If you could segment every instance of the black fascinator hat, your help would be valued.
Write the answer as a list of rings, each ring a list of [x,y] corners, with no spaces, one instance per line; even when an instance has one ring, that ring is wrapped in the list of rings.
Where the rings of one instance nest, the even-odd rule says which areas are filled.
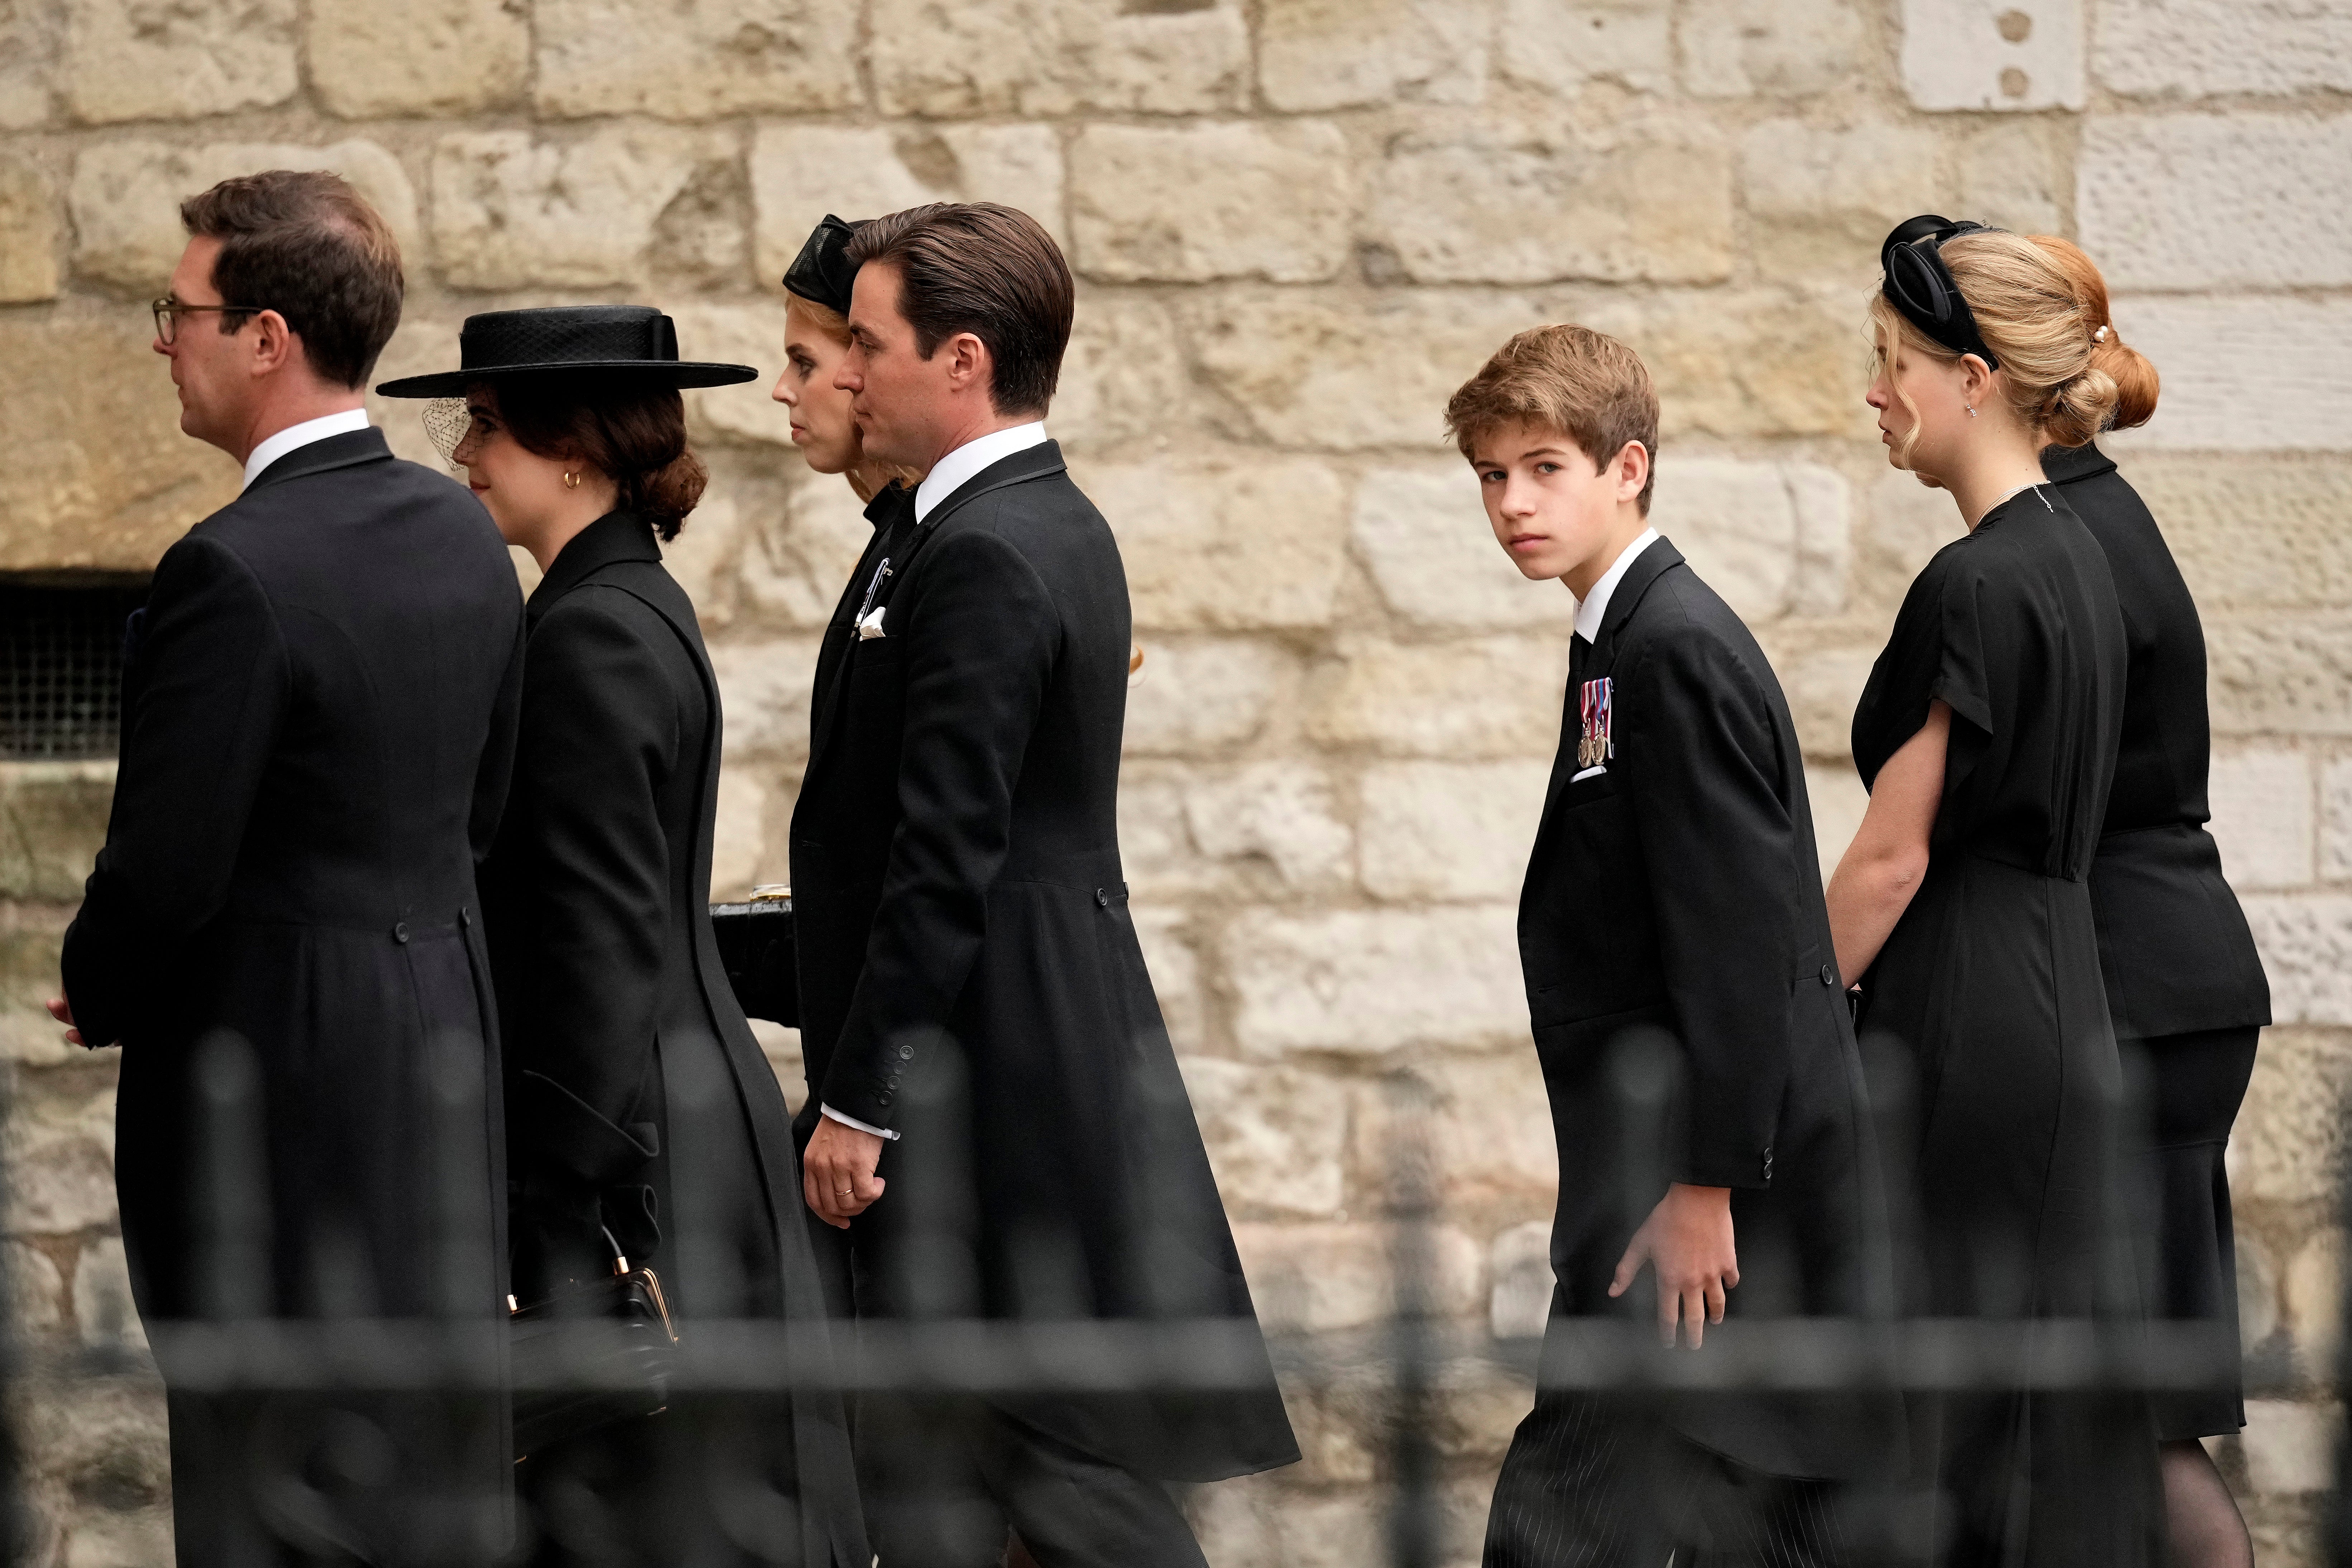
[[[810,235],[781,282],[790,293],[828,308],[845,318],[850,311],[853,284],[859,267],[845,254],[854,236],[871,220],[845,221],[829,213]]]
[[[1953,221],[1936,214],[1922,214],[1896,225],[1882,245],[1883,293],[1892,305],[1933,340],[1958,353],[1978,355],[1991,371],[2000,369],[2000,361],[1985,342],[1970,308],[1939,253],[1944,242],[1969,233],[1995,232],[1987,225],[1969,221]]]
[[[747,365],[681,361],[673,319],[654,308],[633,306],[565,306],[480,313],[467,318],[461,331],[459,370],[400,379],[377,385],[377,393],[394,398],[457,398],[475,382],[522,374],[546,375],[586,371],[643,379],[645,384],[679,389],[730,385],[757,379],[760,371]]]

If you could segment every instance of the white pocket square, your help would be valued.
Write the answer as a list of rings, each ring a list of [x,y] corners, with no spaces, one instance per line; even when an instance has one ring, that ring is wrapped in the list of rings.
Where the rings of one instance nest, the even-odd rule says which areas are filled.
[[[1586,779],[1604,774],[1609,770],[1604,764],[1587,768],[1572,775],[1570,782],[1580,781]]]
[[[887,635],[883,626],[883,622],[886,607],[877,606],[856,622],[857,637],[862,640],[881,638]]]

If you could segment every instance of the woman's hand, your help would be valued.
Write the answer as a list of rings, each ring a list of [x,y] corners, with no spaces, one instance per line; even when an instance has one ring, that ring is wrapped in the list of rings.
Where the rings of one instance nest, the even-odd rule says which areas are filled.
[[[1726,1293],[1739,1282],[1729,1188],[1675,1183],[1637,1231],[1618,1265],[1608,1293],[1613,1300],[1631,1287],[1645,1261],[1656,1270],[1658,1325],[1663,1344],[1675,1346],[1678,1326],[1686,1328],[1691,1349],[1701,1347],[1706,1323],[1721,1323],[1726,1308]]]
[[[882,1138],[849,1126],[828,1116],[820,1116],[803,1157],[804,1198],[810,1208],[827,1223],[842,1229],[881,1196],[887,1183],[875,1175],[884,1143]]]
[[[68,1044],[87,1047],[88,1043],[78,1028],[73,1027],[75,1020],[67,997],[60,996],[47,999],[46,1006],[53,1019],[68,1026],[64,1038]]]

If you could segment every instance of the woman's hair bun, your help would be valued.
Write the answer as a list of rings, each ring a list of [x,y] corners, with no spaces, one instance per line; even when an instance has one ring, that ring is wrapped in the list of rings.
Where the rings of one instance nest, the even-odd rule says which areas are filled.
[[[2111,428],[2119,405],[2117,382],[2095,362],[2091,366],[2051,392],[2041,421],[2043,434],[2050,442],[2064,447],[2078,447],[2094,441],[2103,429]]]
[[[2032,241],[2053,261],[2074,291],[2093,336],[2089,362],[2092,372],[2101,373],[2112,384],[2114,394],[2105,428],[2128,429],[2146,423],[2156,411],[2160,387],[2158,372],[2147,357],[2124,343],[2113,323],[2106,284],[2097,266],[2078,246],[2060,236],[2038,235]]]

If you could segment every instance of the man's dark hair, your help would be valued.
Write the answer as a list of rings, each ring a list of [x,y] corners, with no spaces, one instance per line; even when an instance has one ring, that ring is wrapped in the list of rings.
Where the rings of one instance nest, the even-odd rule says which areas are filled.
[[[225,304],[276,310],[299,337],[311,369],[324,380],[350,388],[363,386],[401,318],[404,282],[398,244],[382,216],[342,178],[327,172],[276,170],[226,180],[181,204],[182,221],[191,235],[223,241],[211,277]],[[222,315],[219,329],[233,335],[247,318]]]
[[[1018,210],[991,203],[925,204],[867,223],[851,242],[847,256],[859,266],[884,261],[898,266],[902,279],[899,308],[915,331],[918,350],[928,360],[947,338],[969,330],[988,346],[994,364],[991,400],[998,413],[1044,414],[1051,401],[1072,328],[1075,293],[1071,274],[1056,244],[1034,219]]]

